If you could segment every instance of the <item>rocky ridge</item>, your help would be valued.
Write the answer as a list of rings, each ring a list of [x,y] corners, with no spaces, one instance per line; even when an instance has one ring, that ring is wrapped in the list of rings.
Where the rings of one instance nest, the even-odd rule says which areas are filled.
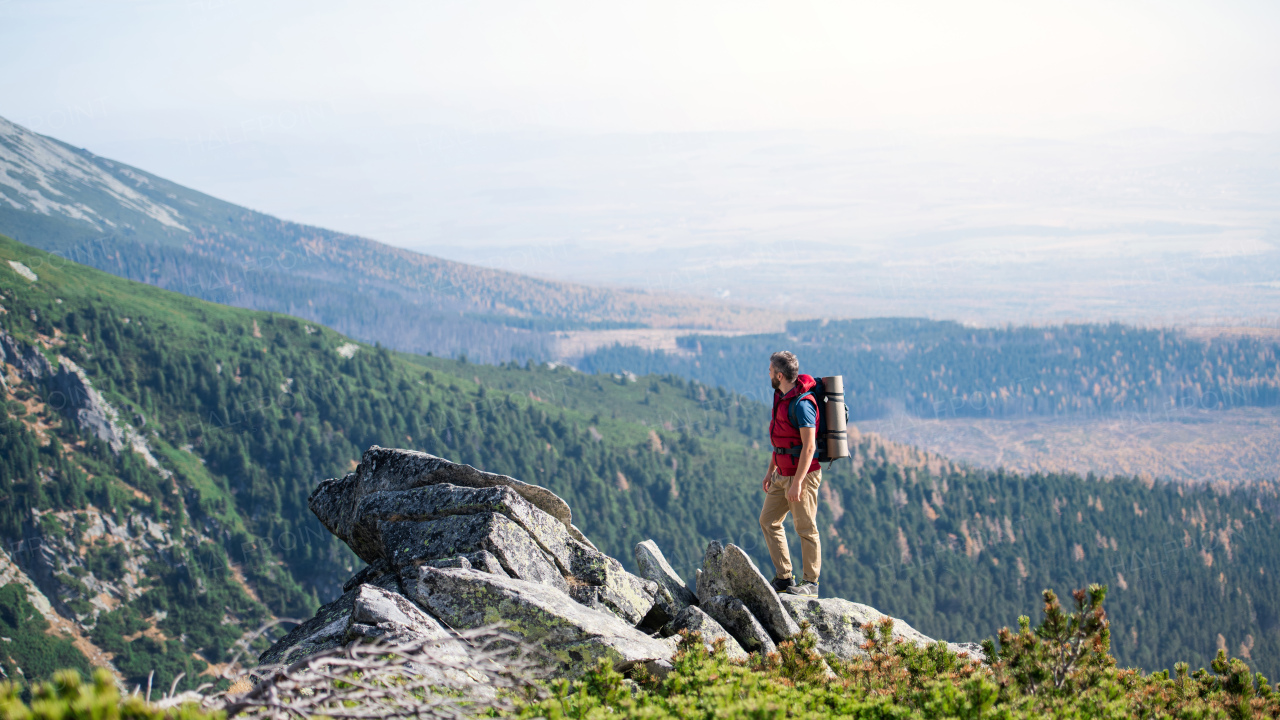
[[[540,652],[550,673],[577,676],[605,657],[623,672],[640,664],[659,674],[669,668],[679,630],[698,631],[708,645],[722,638],[731,657],[745,658],[748,652],[770,652],[807,622],[820,651],[848,659],[863,654],[861,625],[886,617],[875,609],[845,600],[779,595],[740,547],[710,543],[694,590],[687,587],[652,540],[635,547],[637,576],[597,549],[573,524],[570,506],[547,489],[420,452],[372,446],[352,474],[322,482],[310,496],[309,506],[324,525],[369,564],[344,584],[344,595],[320,608],[314,617],[296,627],[258,657],[261,664],[291,663],[315,653],[352,643],[391,639],[438,642],[443,652],[466,652],[450,633],[498,625]],[[935,642],[895,618],[893,636],[921,645]],[[983,659],[976,644],[949,644],[950,649]]]

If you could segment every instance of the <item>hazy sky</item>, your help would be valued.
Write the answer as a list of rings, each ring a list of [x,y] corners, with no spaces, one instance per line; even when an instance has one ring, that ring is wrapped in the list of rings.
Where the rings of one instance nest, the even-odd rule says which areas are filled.
[[[185,138],[226,126],[290,124],[290,132],[325,134],[343,129],[425,123],[506,129],[533,126],[612,132],[789,129],[880,129],[1057,136],[1155,126],[1190,132],[1272,131],[1280,126],[1280,2],[1151,2],[1051,2],[688,2],[289,2],[218,0],[143,2],[0,0],[0,116],[83,144],[122,136]],[[290,113],[309,112],[305,129]]]
[[[281,216],[464,261],[565,279],[707,293],[759,302],[801,302],[767,293],[781,269],[827,287],[819,310],[841,314],[929,314],[980,320],[1274,315],[1280,295],[1280,2],[1087,1],[807,2],[285,2],[226,0],[99,2],[0,0],[0,116],[230,201]]]

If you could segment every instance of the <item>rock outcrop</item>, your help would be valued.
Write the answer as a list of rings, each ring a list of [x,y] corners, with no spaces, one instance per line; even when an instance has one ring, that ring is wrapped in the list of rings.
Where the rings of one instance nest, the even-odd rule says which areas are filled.
[[[3,381],[3,363],[11,364],[23,379],[45,389],[47,405],[72,419],[81,430],[92,434],[107,444],[116,455],[127,448],[141,455],[145,463],[166,478],[172,475],[154,456],[144,435],[120,419],[120,413],[93,386],[86,373],[71,359],[59,354],[56,368],[35,346],[20,342],[4,331],[0,329],[0,381]],[[139,428],[146,423],[140,415],[135,415]]]
[[[659,588],[655,606],[668,621],[673,620],[686,608],[697,604],[697,597],[671,567],[662,552],[653,540],[647,540],[635,545],[634,554],[640,576],[658,584]]]
[[[407,595],[416,603],[452,627],[462,629],[472,629],[500,623],[538,650],[551,656],[562,671],[574,676],[589,669],[601,658],[607,658],[620,670],[636,665],[666,661],[672,652],[669,645],[649,636],[612,614],[582,605],[564,593],[547,586],[460,568],[443,569],[421,566],[404,570],[400,578]]]
[[[742,600],[727,595],[716,595],[702,600],[699,607],[729,633],[746,651],[770,653],[776,651],[776,646],[767,631]]]
[[[426,486],[446,484],[464,488],[509,487],[532,505],[563,524],[569,533],[581,536],[572,525],[570,508],[563,500],[545,488],[527,484],[513,478],[482,471],[468,465],[459,464],[421,452],[384,448],[374,445],[365,452],[356,471],[342,478],[326,480],[313,492],[309,500],[309,507],[329,530],[349,545],[366,563],[374,560],[361,553],[368,550],[360,542],[352,543],[353,532],[361,513],[361,503],[371,493],[403,491]]]
[[[837,598],[818,598],[784,595],[780,598],[796,622],[808,622],[815,637],[817,650],[822,653],[833,653],[842,658],[858,657],[867,654],[860,646],[867,640],[861,628],[867,623],[878,623],[888,616],[869,606]],[[912,643],[922,647],[935,642],[900,619],[893,619],[892,637]],[[974,659],[985,661],[985,657],[977,643],[948,643],[948,648],[957,653],[965,653]]]
[[[862,653],[861,624],[884,617],[874,609],[842,600],[779,596],[742,549],[713,542],[707,548],[696,591],[687,587],[652,540],[634,548],[639,575],[631,574],[617,560],[599,551],[573,526],[570,507],[547,489],[422,453],[373,446],[353,473],[320,483],[308,501],[321,522],[369,564],[344,584],[342,596],[320,608],[315,617],[296,627],[258,658],[263,664],[286,663],[352,642],[392,642],[425,645],[435,658],[465,658],[469,647],[455,633],[495,626],[527,646],[552,674],[573,677],[605,658],[621,671],[640,665],[661,676],[670,669],[678,632],[698,632],[709,648],[720,638],[730,658],[744,659],[748,652],[774,652],[776,644],[800,632],[799,622],[808,622],[820,650],[850,659]],[[902,621],[895,621],[895,635],[919,643],[931,642]],[[421,670],[456,685],[447,664]],[[972,647],[953,645],[953,649],[972,652]]]

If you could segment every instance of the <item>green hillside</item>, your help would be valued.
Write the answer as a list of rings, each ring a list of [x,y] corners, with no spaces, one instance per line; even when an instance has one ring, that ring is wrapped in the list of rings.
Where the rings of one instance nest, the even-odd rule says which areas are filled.
[[[77,364],[159,462],[156,469],[138,452],[115,452],[59,412],[69,401],[8,367],[0,424],[0,530],[10,554],[89,643],[109,656],[129,683],[141,682],[153,668],[163,688],[181,671],[196,679],[241,633],[269,616],[309,617],[357,567],[356,559],[311,516],[305,500],[317,481],[345,473],[369,444],[415,448],[544,485],[567,499],[581,528],[607,553],[629,562],[633,543],[654,537],[680,573],[691,576],[709,539],[738,543],[769,571],[756,522],[764,464],[764,408],[726,391],[670,376],[629,379],[537,365],[483,366],[449,359],[396,354],[288,316],[219,306],[67,263],[3,237],[0,241],[0,328],[62,365]],[[1274,524],[1275,488],[1188,488],[1122,478],[1030,477],[967,470],[867,435],[858,440],[858,457],[832,467],[824,484],[820,518],[826,554],[822,593],[868,603],[936,637],[977,641],[1024,614],[1038,617],[1043,587],[1064,594],[1093,581],[1108,583],[1115,652],[1121,663],[1161,669],[1181,660],[1204,666],[1221,643],[1273,677],[1280,668],[1280,529]],[[8,261],[34,266],[39,279],[27,280]],[[100,528],[126,528],[110,538]]]

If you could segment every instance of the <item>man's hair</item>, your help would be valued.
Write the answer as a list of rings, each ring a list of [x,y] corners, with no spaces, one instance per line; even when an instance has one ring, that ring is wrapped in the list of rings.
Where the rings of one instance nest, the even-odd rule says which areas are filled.
[[[789,351],[779,351],[772,354],[770,360],[771,366],[783,375],[789,383],[795,381],[799,374],[799,361],[795,354]]]

